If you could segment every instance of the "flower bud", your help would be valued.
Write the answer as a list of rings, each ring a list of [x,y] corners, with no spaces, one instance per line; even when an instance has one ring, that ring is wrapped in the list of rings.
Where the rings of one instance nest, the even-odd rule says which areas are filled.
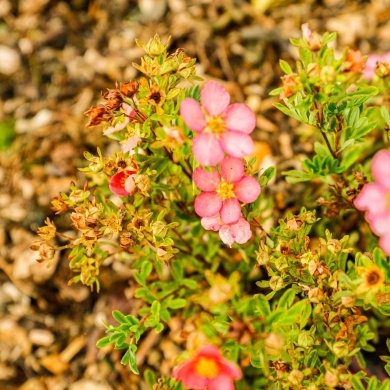
[[[278,276],[272,276],[269,283],[270,283],[270,287],[272,290],[277,291],[281,289],[285,286],[285,284],[282,277]]]
[[[342,341],[338,341],[334,343],[332,349],[333,353],[339,358],[345,357],[348,355],[349,351],[348,345],[346,342]]]
[[[282,350],[283,346],[284,345],[282,336],[278,334],[273,333],[269,333],[264,342],[264,346],[266,353],[272,356],[279,356]]]
[[[330,84],[336,81],[336,74],[335,70],[332,66],[328,66],[328,65],[322,68],[320,73],[321,81],[325,84]]]
[[[165,237],[168,230],[167,226],[165,225],[167,224],[162,221],[155,221],[157,222],[153,222],[151,228],[152,226],[152,231],[154,236],[157,237],[161,237],[161,238]]]
[[[262,250],[260,251],[256,251],[256,258],[259,265],[266,265],[269,261],[269,255],[267,251],[266,250]]]
[[[308,331],[301,331],[301,333],[299,334],[297,342],[298,346],[305,348],[306,348],[310,347],[314,345],[314,340],[313,338]]]
[[[47,225],[48,226],[40,227],[37,232],[39,236],[45,240],[49,240],[55,237],[56,231],[56,226],[51,222],[49,218],[47,218],[45,222]]]
[[[292,384],[296,386],[300,386],[302,382],[304,377],[302,372],[298,370],[292,370],[289,375],[288,378],[288,379],[291,383]]]

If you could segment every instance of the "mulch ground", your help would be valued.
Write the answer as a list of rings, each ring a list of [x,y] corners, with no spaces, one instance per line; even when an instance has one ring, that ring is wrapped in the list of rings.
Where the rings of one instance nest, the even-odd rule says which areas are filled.
[[[121,352],[108,349],[98,350],[94,344],[105,333],[101,320],[110,321],[112,309],[135,314],[139,305],[133,296],[130,271],[121,264],[105,264],[101,271],[102,289],[98,294],[81,285],[67,286],[70,277],[66,252],[60,255],[50,269],[37,262],[29,247],[46,216],[54,217],[50,207],[51,198],[68,189],[71,180],[82,185],[84,178],[77,169],[84,163],[83,152],[107,144],[98,128],[86,129],[83,113],[99,99],[101,91],[140,76],[131,64],[138,61],[143,51],[135,45],[135,37],[145,42],[157,33],[165,40],[172,35],[172,49],[183,48],[188,55],[198,58],[198,72],[205,80],[212,79],[223,82],[235,100],[247,103],[257,114],[257,128],[254,134],[259,158],[263,165],[276,164],[279,172],[297,165],[300,157],[311,152],[313,134],[307,129],[298,126],[272,107],[277,98],[268,96],[269,91],[280,85],[279,57],[293,64],[297,54],[289,42],[289,37],[299,37],[301,23],[309,23],[312,29],[322,33],[328,30],[338,32],[337,46],[341,51],[346,44],[365,53],[390,51],[390,0],[356,1],[341,0],[303,1],[270,0],[111,0],[0,0],[0,322],[0,389],[71,390],[147,389],[142,379],[120,364]],[[179,332],[183,325],[177,317],[163,336],[150,333],[141,341],[137,357],[141,370],[147,367],[155,368],[168,376],[178,349]],[[302,186],[290,187],[278,174],[277,181],[267,190],[273,199],[276,217],[287,210],[295,211],[300,207]],[[69,219],[55,219],[60,228],[69,230]],[[302,134],[307,134],[307,142],[302,142]]]

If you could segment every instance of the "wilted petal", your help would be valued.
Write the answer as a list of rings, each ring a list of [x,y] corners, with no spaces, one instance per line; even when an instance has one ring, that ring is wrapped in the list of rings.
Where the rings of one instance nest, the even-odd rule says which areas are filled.
[[[214,166],[221,162],[223,158],[224,154],[219,142],[213,133],[201,133],[194,138],[192,147],[194,155],[196,159],[201,165],[210,166]]]
[[[220,210],[220,216],[223,223],[228,224],[236,223],[239,219],[241,215],[241,209],[240,204],[238,200],[234,198],[229,198],[231,199],[227,199],[222,202],[222,207]]]
[[[236,103],[229,106],[228,107],[225,112],[225,123],[228,130],[246,133],[246,134],[250,134],[254,129],[256,125],[256,119],[255,115],[251,109],[246,105],[242,103]]]
[[[217,170],[213,168],[211,172],[207,171],[202,167],[198,167],[194,170],[193,175],[193,179],[195,183],[195,184],[200,190],[209,192],[211,191],[215,191],[220,182],[221,181],[220,176]]]
[[[214,81],[210,81],[205,84],[201,92],[201,102],[206,110],[210,115],[217,116],[224,112],[229,104],[230,100],[230,96],[226,89],[219,83]]]
[[[180,114],[183,118],[188,127],[192,130],[196,132],[200,132],[206,127],[207,123],[204,115],[199,104],[195,99],[191,98],[187,98],[182,101],[180,108]]]
[[[261,188],[258,182],[254,177],[250,176],[244,176],[239,182],[235,183],[233,191],[239,201],[246,203],[250,203],[256,200],[260,194]]]
[[[390,152],[384,149],[377,152],[373,158],[372,163],[371,169],[373,176],[377,182],[387,189],[390,189]]]
[[[221,174],[222,178],[227,182],[234,183],[240,180],[244,176],[245,168],[242,159],[229,156],[226,156],[220,164]]]
[[[220,218],[218,214],[217,216],[205,218],[207,217],[205,217],[201,219],[201,224],[204,229],[209,230],[215,231],[219,231],[222,225],[221,224]]]
[[[141,138],[138,136],[132,136],[134,137],[130,137],[122,146],[122,151],[125,153],[129,152],[141,142]]]
[[[222,148],[228,155],[239,158],[243,157],[243,156],[252,154],[254,149],[254,145],[253,141],[249,135],[241,132],[231,131],[229,130],[222,133],[220,140]]]
[[[125,188],[125,182],[128,176],[125,172],[126,171],[121,171],[112,176],[109,182],[109,187],[112,192],[119,196],[125,196],[129,195],[129,193]]]
[[[195,211],[199,216],[204,217],[212,217],[219,213],[222,206],[222,200],[216,192],[204,192],[196,197],[194,205]]]

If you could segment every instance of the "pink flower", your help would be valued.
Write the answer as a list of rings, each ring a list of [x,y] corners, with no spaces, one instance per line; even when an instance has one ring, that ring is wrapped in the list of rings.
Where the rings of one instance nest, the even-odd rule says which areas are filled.
[[[124,113],[124,118],[122,122],[116,124],[116,125],[109,128],[105,130],[103,134],[106,135],[119,131],[125,128],[130,121],[130,119],[134,117],[136,113],[131,106],[123,102],[122,106]]]
[[[233,379],[240,379],[242,375],[241,369],[234,363],[224,358],[218,348],[210,345],[206,345],[199,350],[193,358],[173,368],[172,377],[177,380],[181,380],[184,386],[191,389],[224,390],[234,390]]]
[[[254,202],[258,197],[261,191],[261,187],[255,178],[250,176],[244,176],[245,169],[242,160],[238,158],[228,156],[223,159],[220,165],[220,173],[213,167],[211,171],[207,171],[202,167],[196,168],[193,173],[193,179],[197,187],[203,192],[195,198],[195,212],[202,217],[212,217],[220,214],[221,219],[224,224],[233,224],[238,222],[241,215],[241,209],[240,202],[249,203]]]
[[[383,251],[390,256],[390,168],[390,152],[386,150],[382,150],[376,153],[372,161],[371,171],[375,181],[371,183],[366,184],[361,192],[354,201],[355,207],[360,210],[366,210],[365,217],[374,233],[380,237],[379,244]]]
[[[207,218],[207,217],[202,218],[201,223],[203,227],[207,230],[219,231],[219,236],[223,242],[231,247],[235,242],[239,244],[243,244],[247,242],[252,236],[252,232],[250,228],[250,224],[241,216],[237,222],[233,224],[224,224],[221,219],[219,215],[216,216]]]
[[[119,196],[127,196],[131,194],[134,190],[136,186],[135,184],[135,180],[137,176],[136,172],[131,168],[127,168],[126,170],[120,171],[111,177],[109,183],[109,187],[111,191],[115,194]]]
[[[390,52],[388,52],[382,55],[373,54],[369,55],[368,55],[363,74],[363,78],[369,80],[373,78],[375,74],[377,63],[382,62],[386,62],[390,64]]]
[[[254,145],[252,139],[249,135],[255,127],[256,123],[255,115],[249,107],[241,103],[230,104],[230,96],[226,89],[220,84],[212,81],[206,83],[201,92],[201,99],[202,107],[194,98],[187,98],[183,100],[180,109],[180,113],[187,125],[194,131],[198,133],[193,141],[193,152],[195,157],[200,164],[210,166],[214,166],[221,162],[225,153],[234,157],[240,158],[253,152]]]
[[[139,136],[135,135],[127,139],[125,143],[122,144],[122,150],[124,153],[131,152],[135,146],[136,147],[142,140]]]

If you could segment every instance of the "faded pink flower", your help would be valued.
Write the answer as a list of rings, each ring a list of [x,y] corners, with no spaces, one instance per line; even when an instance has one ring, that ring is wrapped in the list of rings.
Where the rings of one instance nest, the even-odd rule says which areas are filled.
[[[219,231],[219,235],[222,241],[223,242],[231,247],[235,242],[239,244],[243,244],[247,242],[252,236],[252,232],[250,228],[250,225],[241,215],[237,223],[230,224],[224,224],[221,219],[219,215],[216,216],[207,218],[207,217],[202,218],[201,221],[202,226],[207,230]]]
[[[255,127],[256,123],[255,115],[249,107],[241,103],[230,104],[230,96],[226,89],[220,84],[214,81],[210,81],[205,84],[201,92],[201,101],[202,107],[194,98],[185,98],[181,104],[180,113],[186,123],[193,131],[197,133],[193,141],[193,152],[195,157],[200,164],[208,166],[214,166],[221,162],[225,153],[231,156],[239,158],[252,153],[254,147],[252,139],[249,135]]]
[[[142,140],[139,136],[135,135],[127,139],[122,145],[122,151],[125,153],[131,152]]]
[[[380,237],[379,244],[383,251],[390,256],[390,168],[390,152],[387,150],[381,150],[375,154],[372,162],[371,171],[375,181],[364,186],[361,192],[354,201],[355,207],[360,210],[366,210],[365,217],[374,233]]]
[[[213,167],[211,171],[207,171],[202,167],[196,168],[193,173],[193,179],[197,187],[203,192],[195,198],[195,212],[202,217],[212,217],[220,214],[221,219],[224,224],[232,224],[237,223],[241,215],[241,209],[240,202],[249,203],[254,202],[258,197],[261,191],[261,187],[255,178],[250,176],[244,176],[245,168],[242,160],[238,158],[227,156],[222,161],[220,165],[220,173]]]
[[[134,190],[136,186],[135,181],[137,174],[132,168],[127,168],[126,170],[120,171],[111,177],[109,181],[109,187],[112,192],[119,196],[127,196],[131,194]]]
[[[307,41],[309,45],[311,50],[316,51],[320,49],[321,47],[321,42],[320,37],[312,32],[307,23],[306,23],[301,26],[303,38]]]
[[[241,369],[234,363],[224,358],[220,351],[217,347],[210,345],[205,345],[195,355],[193,358],[180,364],[173,369],[172,377],[177,380],[181,380],[185,387],[196,390],[234,390],[234,379],[240,379],[242,375]]]
[[[134,117],[136,113],[133,108],[129,105],[123,102],[122,107],[122,108],[124,112],[124,118],[121,122],[116,124],[116,125],[109,128],[105,130],[103,134],[106,135],[119,131],[125,128],[130,121],[130,119]]]
[[[377,63],[384,62],[389,63],[390,65],[390,52],[384,53],[386,54],[380,55],[374,54],[368,55],[363,74],[363,78],[367,79],[368,80],[372,79],[374,76],[376,71]]]

